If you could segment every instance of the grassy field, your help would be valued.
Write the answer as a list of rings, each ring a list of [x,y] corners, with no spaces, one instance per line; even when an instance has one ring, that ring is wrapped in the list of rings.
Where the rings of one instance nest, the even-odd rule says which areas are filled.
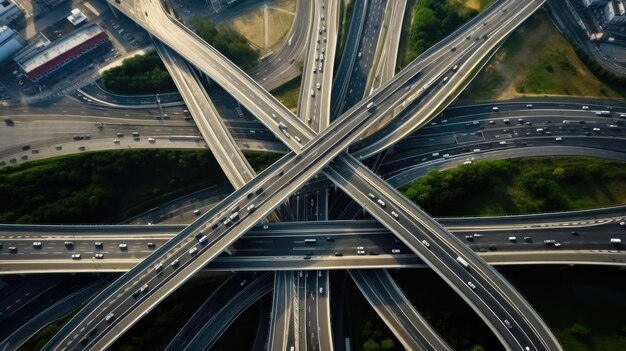
[[[413,182],[403,189],[406,195],[435,216],[459,216],[476,215],[483,216],[547,212],[563,210],[577,210],[626,204],[626,166],[622,163],[598,159],[566,157],[562,158],[535,158],[477,162],[441,172],[435,171]]]
[[[521,97],[538,96],[574,96],[620,98],[620,94],[598,80],[580,60],[575,53],[569,42],[560,34],[548,17],[543,11],[539,11],[509,37],[497,53],[461,96],[459,100],[468,101],[501,100]]]
[[[295,4],[295,0],[281,0],[269,4],[267,7],[263,6],[253,12],[243,15],[223,24],[223,25],[234,29],[246,37],[251,44],[256,48],[261,50],[263,54],[273,50],[273,48],[287,39],[286,36],[290,30],[294,20]],[[268,42],[265,44],[265,28],[268,29]],[[267,27],[265,24],[266,19],[264,14],[267,9]]]
[[[290,81],[278,88],[270,92],[274,95],[280,102],[293,111],[297,111],[297,106],[299,98],[301,81],[301,76],[300,76]]]

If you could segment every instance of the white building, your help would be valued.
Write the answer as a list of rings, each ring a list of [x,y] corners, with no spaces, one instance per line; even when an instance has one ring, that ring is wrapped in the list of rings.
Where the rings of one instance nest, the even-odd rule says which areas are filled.
[[[608,2],[604,10],[605,15],[607,24],[612,25],[618,25],[626,23],[626,5],[623,0],[613,0]]]
[[[22,9],[18,6],[16,4],[13,0],[0,0],[0,25],[7,25],[11,23],[18,18],[23,16]]]
[[[19,35],[19,34],[12,29],[6,26],[2,25],[0,28],[0,64],[6,60],[11,58],[14,54],[25,46],[25,42]]]

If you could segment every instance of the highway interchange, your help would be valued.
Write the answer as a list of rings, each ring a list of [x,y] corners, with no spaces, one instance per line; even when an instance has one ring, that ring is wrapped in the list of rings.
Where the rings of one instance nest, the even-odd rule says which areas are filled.
[[[497,245],[497,253],[522,246],[537,248],[545,259],[547,235],[557,236],[568,250],[581,251],[586,250],[615,251],[609,240],[619,228],[619,218],[606,219],[616,229],[607,229],[601,239],[572,234],[571,230],[547,234],[531,232],[512,241],[504,230],[501,237],[494,236],[495,243],[479,247],[465,237],[456,238],[355,159],[343,151],[380,120],[391,116],[392,122],[369,138],[378,138],[366,147],[356,146],[356,156],[368,156],[381,151],[430,121],[429,117],[472,70],[473,66],[521,22],[541,6],[543,2],[502,1],[453,35],[458,37],[439,44],[364,101],[358,102],[327,129],[321,121],[316,129],[306,125],[307,118],[299,119],[283,107],[257,84],[211,48],[171,21],[156,4],[137,1],[135,5],[122,4],[120,8],[181,56],[162,46],[160,52],[174,77],[178,74],[177,85],[201,132],[214,154],[226,156],[220,163],[237,191],[165,243],[172,235],[138,239],[125,250],[116,250],[120,237],[108,241],[104,259],[91,259],[93,267],[128,255],[128,260],[112,270],[126,270],[140,260],[127,274],[109,286],[81,312],[47,345],[47,349],[101,349],[112,343],[120,334],[198,270],[214,263],[229,262],[246,253],[245,240],[253,241],[251,232],[238,241],[234,241],[276,209],[305,183],[321,171],[388,229],[373,235],[364,257],[388,261],[384,264],[364,263],[370,267],[392,267],[391,262],[404,266],[417,255],[444,278],[478,313],[508,349],[556,350],[560,348],[541,319],[502,277],[470,249],[492,251],[491,245]],[[218,113],[202,107],[210,99],[192,78],[183,58],[223,86],[292,151],[256,178],[223,123],[218,130],[224,136],[211,148],[208,127],[212,118],[219,118]],[[464,157],[493,147],[494,141],[523,135],[536,145],[565,133],[588,132],[576,121],[574,129],[561,130],[563,115],[547,116],[538,112],[529,126],[524,123],[507,128],[503,111],[482,119],[467,113],[456,116],[439,116],[434,123],[452,120],[441,133],[436,125],[424,128],[395,147],[413,148],[428,139],[439,138],[439,145],[459,143],[459,134],[467,138],[465,147],[451,146],[447,157]],[[274,304],[283,297],[287,306],[307,307],[290,309],[297,318],[277,324],[278,318],[272,321],[272,334],[282,346],[297,344],[299,349],[332,349],[329,323],[318,324],[327,319],[329,294],[328,270],[302,276],[294,271],[277,274],[274,286]],[[295,246],[301,239],[289,236],[280,247],[270,240],[265,261],[267,270],[303,268],[364,268],[359,260],[337,257],[336,252],[353,256],[355,238],[332,240],[317,234],[315,242],[325,242],[320,256],[317,244],[311,255],[305,243]],[[424,155],[398,153],[381,167],[391,176],[406,170],[399,166],[409,160],[432,161],[427,147]],[[589,126],[603,126],[590,140],[602,139],[611,120],[603,121],[584,111],[572,118],[591,119]],[[24,254],[43,256],[49,252],[34,250],[31,237],[19,242],[18,254],[6,258],[18,260]],[[96,253],[91,242],[79,235],[75,241],[76,252]],[[44,249],[52,249],[51,255],[67,255],[65,244],[45,241]],[[606,138],[608,149],[620,150],[614,137],[624,138],[620,128]],[[298,329],[315,322],[318,333],[298,337]],[[330,101],[330,79],[322,78],[324,97]],[[280,259],[298,252],[299,266]],[[76,263],[64,256],[64,264],[90,265],[86,259]],[[435,333],[421,341],[435,348]],[[151,26],[158,21],[172,24],[168,30]],[[458,264],[461,255],[469,262],[470,271]],[[234,243],[233,256],[219,253]],[[389,244],[389,230],[400,238]],[[302,81],[314,85],[309,76],[306,70]],[[375,50],[370,43],[366,57],[371,58]],[[292,286],[296,286],[296,297],[288,298]],[[326,261],[340,262],[334,266],[318,265]],[[176,31],[186,44],[172,39]],[[332,1],[323,1],[330,14]],[[200,245],[197,240],[204,234],[207,240]],[[444,133],[452,133],[455,142],[444,141],[451,137]],[[148,247],[146,240],[153,240],[154,247]],[[506,11],[515,16],[498,16]],[[529,262],[539,262],[535,255]],[[547,126],[553,135],[546,136]],[[494,252],[481,252],[495,257]],[[397,261],[394,253],[402,253]],[[252,262],[244,257],[241,262]]]

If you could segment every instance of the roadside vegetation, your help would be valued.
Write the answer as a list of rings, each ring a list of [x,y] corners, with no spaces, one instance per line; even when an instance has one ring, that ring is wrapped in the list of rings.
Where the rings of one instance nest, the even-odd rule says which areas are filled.
[[[151,54],[139,55],[123,60],[122,65],[110,69],[103,72],[101,82],[106,89],[114,93],[121,94],[148,94],[168,92],[174,91],[176,88],[174,83],[160,58],[156,52],[152,52]]]
[[[280,102],[288,108],[293,111],[297,111],[297,105],[299,100],[301,81],[302,76],[298,76],[290,81],[275,89],[271,91],[271,94],[277,98]]]
[[[16,350],[18,351],[24,351],[41,350],[50,339],[60,330],[62,326],[66,324],[80,309],[78,308],[67,316],[61,318],[48,325],[36,333],[29,339]]]
[[[553,265],[515,266],[498,266],[498,270],[513,284],[535,309],[554,333],[564,350],[571,351],[608,351],[623,350],[626,343],[626,303],[623,297],[626,290],[626,271],[618,267],[600,266],[563,266]],[[453,349],[469,351],[488,350],[501,350],[502,346],[480,318],[471,309],[446,283],[431,270],[425,269],[401,269],[394,272],[395,279],[417,309],[432,326],[440,333]],[[422,285],[414,282],[428,282],[428,290]]]
[[[251,165],[255,171],[255,172],[260,173],[265,169],[270,166],[283,156],[283,154],[267,152],[255,151],[243,151],[244,156]]]
[[[572,267],[555,266],[551,267],[510,266],[498,268],[520,291],[547,323],[554,333],[564,350],[571,351],[610,351],[626,349],[626,304],[623,298],[626,290],[626,271],[618,267],[577,265]]]
[[[31,162],[0,170],[0,198],[8,200],[0,202],[0,223],[27,223],[34,224],[57,223],[117,223],[166,202],[194,191],[225,182],[226,178],[212,154],[205,150],[163,150],[126,150],[106,151],[64,156]],[[269,166],[283,155],[276,153],[248,151],[243,153],[258,173]]]
[[[0,201],[0,223],[116,223],[172,199],[224,181],[225,177],[211,153],[207,151],[171,150],[123,150],[88,153],[54,158],[32,162],[0,170],[0,197],[6,201]]]
[[[403,67],[407,65],[426,50],[469,20],[475,16],[482,10],[495,1],[493,0],[419,0],[415,6],[408,36],[407,45],[404,56],[401,60],[401,66]]]
[[[197,16],[192,19],[192,25],[195,31],[200,37],[241,68],[245,70],[251,68],[257,63],[259,56],[259,51],[252,48],[244,36],[232,29],[222,27],[218,28],[212,23],[201,17]]]
[[[121,336],[108,350],[123,351],[158,350],[164,350],[167,345],[199,307],[211,294],[230,274],[222,272],[200,272],[170,295],[153,310],[145,316],[128,331]]]
[[[626,76],[621,76],[614,73],[606,69],[599,64],[595,59],[588,55],[586,51],[582,48],[576,44],[572,44],[575,52],[580,59],[602,82],[606,82],[618,88],[626,89]]]
[[[461,96],[459,100],[472,101],[499,100],[532,96],[574,96],[620,98],[620,94],[605,83],[622,84],[626,82],[616,78],[612,79],[607,72],[602,73],[602,68],[580,50],[576,50],[566,38],[561,34],[543,11],[538,11],[509,37],[498,51]]]
[[[335,54],[335,64],[338,65],[341,57],[342,57],[344,48],[346,43],[347,37],[350,27],[350,25],[354,10],[354,0],[340,0],[340,11],[341,17],[338,23],[338,31],[337,46]]]
[[[406,196],[434,216],[467,216],[474,215],[483,216],[534,213],[568,210],[577,210],[626,204],[626,168],[623,163],[599,159],[566,157],[568,158],[536,158],[505,160],[481,161],[444,171],[435,170],[404,187],[403,191]]]
[[[404,350],[401,343],[396,339],[394,335],[364,297],[352,279],[347,279],[345,284],[347,297],[346,302],[346,314],[351,322],[352,346],[354,350],[371,351],[396,351]]]
[[[390,272],[402,290],[420,313],[447,343],[453,350],[468,351],[501,350],[503,349],[498,340],[483,321],[459,295],[453,291],[445,281],[430,269],[401,269]]]

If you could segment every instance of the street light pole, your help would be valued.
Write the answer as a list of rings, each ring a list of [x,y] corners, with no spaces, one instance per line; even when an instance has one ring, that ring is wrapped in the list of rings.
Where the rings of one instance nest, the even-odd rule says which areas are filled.
[[[160,119],[163,119],[163,111],[160,99],[159,94],[156,94],[156,101],[158,105],[159,109],[160,117]]]

